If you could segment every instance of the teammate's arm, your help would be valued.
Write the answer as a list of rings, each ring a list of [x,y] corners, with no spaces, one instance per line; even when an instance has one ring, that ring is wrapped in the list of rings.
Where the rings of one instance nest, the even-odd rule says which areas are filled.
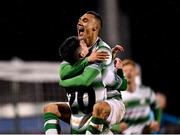
[[[162,113],[161,109],[160,109],[155,97],[155,93],[152,91],[151,90],[150,101],[151,102],[150,106],[154,114],[155,120],[156,121],[160,123],[161,119],[161,113]]]
[[[69,78],[76,75],[88,65],[88,59],[86,58],[82,60],[78,62],[77,62],[73,65],[72,65],[67,62],[60,64],[59,73],[60,78],[63,79]]]
[[[162,112],[160,108],[158,107],[157,107],[153,109],[154,115],[155,116],[155,120],[160,123],[161,119],[161,114]]]
[[[107,78],[106,76],[104,80],[106,86],[111,89],[115,89],[121,91],[122,91],[126,90],[127,86],[127,81],[123,73],[122,68],[120,65],[121,65],[121,62],[119,58],[116,58],[114,63],[115,65],[115,70],[111,69],[112,70],[107,71],[107,76],[106,74]]]
[[[160,108],[159,107],[159,106],[156,100],[155,94],[151,89],[150,100],[150,106],[154,114],[154,119],[156,119],[149,124],[151,125],[149,125],[151,130],[154,131],[159,131],[161,119],[161,113],[162,113]]]
[[[63,87],[76,87],[83,86],[87,86],[91,85],[94,80],[101,71],[102,68],[98,68],[101,67],[96,65],[96,67],[94,66],[95,67],[88,66],[84,69],[83,73],[75,77],[67,79],[64,79],[60,78],[59,84]],[[95,65],[94,63],[93,65]]]
[[[97,50],[93,51],[90,55],[91,56],[89,56],[78,62],[77,62],[73,65],[72,65],[67,62],[65,62],[60,65],[59,74],[61,79],[65,79],[76,76],[79,72],[83,70],[86,66],[88,66],[89,63],[93,63],[98,60],[98,61],[102,61],[108,58],[109,57],[108,53],[103,51],[104,52],[97,52]]]
[[[118,69],[117,71],[117,75],[121,78],[121,84],[119,84],[119,86],[115,89],[122,91],[126,90],[127,88],[127,81],[123,73],[122,69]]]
[[[112,48],[112,53],[113,59],[115,59],[118,52],[119,53],[124,51],[124,49],[122,45],[118,45],[118,43],[116,46]]]

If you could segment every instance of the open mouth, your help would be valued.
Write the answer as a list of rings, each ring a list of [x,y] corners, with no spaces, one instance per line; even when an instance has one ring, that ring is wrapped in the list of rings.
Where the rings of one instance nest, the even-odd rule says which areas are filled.
[[[79,25],[78,28],[78,36],[83,36],[84,31],[84,27]]]

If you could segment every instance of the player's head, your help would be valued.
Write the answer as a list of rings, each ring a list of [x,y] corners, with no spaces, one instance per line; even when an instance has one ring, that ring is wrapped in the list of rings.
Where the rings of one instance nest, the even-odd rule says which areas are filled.
[[[71,64],[73,64],[80,60],[80,59],[85,57],[88,53],[88,49],[86,43],[85,44],[84,40],[79,40],[78,37],[74,36],[70,36],[72,37],[67,38],[62,44],[60,47],[59,51],[60,53],[61,59],[66,61],[70,63]]]
[[[77,30],[79,39],[84,39],[87,44],[88,47],[90,47],[96,40],[99,34],[100,30],[102,26],[102,20],[101,16],[97,13],[93,11],[89,11],[87,12],[79,18],[79,20],[77,26]]]
[[[136,65],[134,61],[129,59],[126,59],[122,61],[122,68],[124,73],[127,80],[127,82],[128,84],[135,83],[136,71]]]

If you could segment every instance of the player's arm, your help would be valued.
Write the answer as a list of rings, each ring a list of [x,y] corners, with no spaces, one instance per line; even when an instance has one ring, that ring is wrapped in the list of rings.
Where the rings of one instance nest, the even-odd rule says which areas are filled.
[[[151,102],[150,106],[154,114],[154,121],[151,121],[150,125],[149,126],[152,131],[159,131],[160,127],[161,117],[161,109],[160,109],[158,104],[156,100],[155,94],[151,89],[150,92],[150,104]]]
[[[122,69],[118,69],[117,72],[118,77],[120,77],[121,81],[122,82],[117,84],[119,84],[116,89],[122,91],[126,90],[127,88],[127,81],[123,73]]]
[[[117,75],[121,78],[121,83],[117,89],[121,91],[123,91],[127,89],[127,81],[123,72],[122,68],[122,64],[120,59],[119,58],[115,58],[114,63],[116,70]]]
[[[115,75],[116,81],[115,80],[116,85],[113,85],[117,87],[113,88],[121,91],[123,91],[127,89],[127,81],[123,73],[122,69],[121,60],[118,58],[116,58],[117,53],[119,52],[123,52],[124,50],[123,46],[121,45],[116,45],[116,46],[112,48],[112,55],[115,62],[116,71]]]
[[[123,52],[124,50],[123,46],[122,45],[118,45],[118,43],[116,46],[112,48],[112,53],[113,59],[115,59],[117,54]]]
[[[105,86],[111,89],[124,90],[126,90],[127,86],[127,80],[125,78],[121,69],[120,68],[116,74],[116,70],[115,72],[114,67],[112,63],[113,61],[114,63],[114,55],[115,57],[118,52],[123,52],[124,50],[124,48],[122,46],[118,45],[116,45],[112,50],[109,48],[105,46],[99,46],[98,51],[103,51],[107,52],[110,56],[108,60],[103,64],[105,64],[109,65],[108,68],[108,70],[106,76],[104,78],[103,82]]]
[[[161,120],[161,115],[162,113],[161,108],[160,110],[157,100],[156,102],[155,94],[152,90],[150,96],[150,102],[151,102],[150,106],[154,114],[155,122],[156,120],[159,124]]]
[[[63,79],[75,76],[76,75],[81,71],[87,66],[88,66],[88,58],[86,58],[82,60],[78,62],[77,62],[73,65],[69,64],[68,62],[64,62],[60,64],[59,73],[60,78]]]
[[[115,89],[119,91],[123,91],[126,90],[127,86],[127,81],[125,77],[124,76],[122,69],[118,69],[118,71],[116,72],[111,72],[113,71],[109,70],[106,76],[103,81],[104,85],[110,89]]]
[[[111,69],[107,71],[107,75],[105,76],[108,76],[104,78],[104,83],[107,87],[111,89],[115,89],[121,91],[122,91],[126,90],[127,86],[127,81],[123,73],[122,68],[120,65],[121,65],[121,62],[119,58],[116,58],[114,63],[115,65],[115,66],[116,69],[113,68],[115,67],[111,67]]]
[[[87,86],[91,85],[94,80],[101,71],[102,68],[101,67],[94,64],[93,64],[89,66],[88,66],[84,69],[83,73],[75,77],[67,79],[62,79],[60,78],[59,84],[63,87],[76,87],[83,86]]]
[[[154,114],[155,120],[155,122],[156,120],[159,124],[161,120],[161,116],[162,112],[160,108],[159,107],[155,107],[152,109]]]
[[[98,60],[98,61],[102,61],[108,58],[109,58],[109,54],[108,53],[103,51],[104,52],[97,52],[97,50],[95,50],[90,54],[91,55],[87,57],[80,61],[75,63],[74,65],[71,65],[67,62],[65,62],[60,65],[59,74],[61,79],[65,79],[75,76],[87,66],[88,66],[89,63],[93,63]]]

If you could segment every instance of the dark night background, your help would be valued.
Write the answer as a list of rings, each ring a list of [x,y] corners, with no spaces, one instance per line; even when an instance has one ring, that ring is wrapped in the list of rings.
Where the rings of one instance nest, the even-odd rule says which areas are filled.
[[[152,87],[156,91],[160,91],[166,94],[168,101],[167,112],[180,116],[180,112],[177,105],[180,91],[179,87],[180,51],[179,47],[180,43],[179,38],[180,33],[179,28],[180,23],[179,19],[180,15],[180,5],[178,1],[172,0],[157,1],[153,0],[136,1],[130,0],[119,0],[119,10],[128,16],[130,25],[130,36],[131,58],[138,62],[142,67],[143,83]],[[12,0],[0,1],[0,60],[10,60],[15,56],[28,61],[34,60],[51,61],[59,61],[59,58],[57,41],[62,42],[65,38],[76,34],[76,24],[78,19],[85,11],[90,10],[99,11],[98,6],[99,3],[95,0],[56,0],[48,1]]]

